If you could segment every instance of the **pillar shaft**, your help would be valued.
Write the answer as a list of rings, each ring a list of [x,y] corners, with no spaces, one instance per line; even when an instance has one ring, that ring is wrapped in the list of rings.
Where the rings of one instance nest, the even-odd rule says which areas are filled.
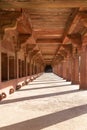
[[[72,59],[72,71],[71,69],[72,73],[71,80],[72,84],[79,84],[79,56],[74,56]]]
[[[13,69],[15,68],[14,65],[14,56],[9,56],[9,65],[8,69],[9,67],[8,73],[9,71],[9,80],[16,78],[14,76],[14,74],[15,70]]]
[[[80,71],[80,89],[87,89],[87,45],[86,45],[82,47],[81,58]]]
[[[30,61],[29,70],[29,74],[31,77],[32,73],[32,62],[30,58]]]
[[[16,47],[15,50],[15,59],[14,63],[15,61],[14,70],[15,68],[14,76],[15,78],[19,78],[19,65],[18,56],[18,52]]]
[[[64,60],[63,63],[63,78],[66,79],[66,60]]]
[[[75,59],[75,83],[78,84],[79,84],[79,56],[77,55]]]
[[[67,58],[66,63],[66,77],[67,81],[71,81],[71,59],[69,58]]]
[[[1,81],[1,34],[0,36],[0,83]]]

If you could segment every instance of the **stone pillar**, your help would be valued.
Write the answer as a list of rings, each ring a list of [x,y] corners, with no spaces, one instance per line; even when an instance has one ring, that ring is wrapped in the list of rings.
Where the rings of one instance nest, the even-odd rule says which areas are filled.
[[[82,37],[80,33],[78,32],[79,33],[75,33],[68,35],[68,37],[71,41],[73,45],[73,50],[72,63],[72,79],[71,77],[72,84],[78,84],[79,82],[79,61],[78,48],[81,49],[82,45]]]
[[[58,65],[58,69],[57,69],[59,74],[57,74],[61,77],[63,77],[63,63],[62,62]]]
[[[42,71],[42,66],[39,62],[40,71],[38,72],[41,73]]]
[[[73,56],[72,58],[71,68],[71,72],[72,76],[71,74],[71,80],[72,84],[75,84],[75,60]]]
[[[79,84],[79,56],[77,54],[75,57],[75,84]]]
[[[14,73],[16,79],[17,78],[18,80],[19,76],[19,66],[18,55],[18,51],[16,47],[15,50],[15,75]]]
[[[34,64],[34,74],[38,73],[35,71],[37,71],[36,66],[36,61]]]
[[[32,67],[32,75],[36,74],[35,73],[35,66],[33,65],[35,65],[33,60]]]
[[[67,81],[71,81],[71,58],[69,57],[67,57],[66,62],[66,79]]]
[[[1,50],[2,50],[2,40],[3,40],[4,33],[2,33],[3,32],[0,25],[0,84],[2,82],[2,57],[1,56],[2,56],[2,51]],[[7,73],[6,73],[6,77],[5,76],[6,80],[9,80],[7,79]],[[6,61],[7,61],[7,60]],[[6,71],[7,72],[7,71]]]
[[[37,75],[38,73],[38,62],[36,65]]]
[[[60,64],[58,64],[57,67],[57,75],[60,76]]]
[[[69,72],[69,68],[70,70],[69,66],[70,68],[69,63],[69,58],[67,58],[66,61],[66,80],[69,81],[70,81]]]
[[[41,67],[41,73],[44,71],[43,66],[42,64]]]
[[[55,74],[57,74],[57,66],[56,64],[54,68]]]
[[[66,74],[67,70],[66,72],[67,64],[66,60],[64,60],[63,63],[63,78],[66,79],[67,77],[67,72]]]
[[[23,62],[20,58],[19,60],[20,64],[18,65],[19,69],[20,72],[18,72],[20,75],[20,79],[23,75]]]
[[[9,67],[8,73],[9,71],[9,80],[14,79],[14,71],[15,73],[14,67],[14,63],[15,65],[14,60],[14,56],[9,56],[9,65],[8,69]]]
[[[25,77],[25,63],[23,58],[22,63],[22,77]]]
[[[85,45],[82,47],[81,58],[80,71],[80,89],[87,89],[87,45]]]
[[[1,40],[1,34],[0,37],[0,84],[1,82],[1,42],[2,38]]]
[[[7,53],[1,53],[1,81],[7,81],[8,79],[8,60]]]
[[[35,61],[35,74],[37,74],[37,65]]]
[[[29,69],[28,71],[29,67],[29,64],[27,60],[26,61],[26,76],[28,76],[28,75]]]
[[[40,64],[38,64],[38,73],[40,73]]]
[[[27,76],[31,75],[30,74],[30,63],[28,61],[27,66]]]
[[[27,75],[27,54],[25,52],[24,56],[24,60],[25,72],[25,78]]]
[[[41,73],[41,64],[39,62],[39,73]]]
[[[72,84],[79,84],[79,56],[78,55],[74,55],[76,56],[72,57],[72,73],[71,80]]]
[[[61,76],[63,79],[63,62],[61,62]]]
[[[30,59],[30,77],[32,74],[32,61]]]
[[[9,54],[7,54],[7,62],[8,60],[7,65],[7,71],[8,75],[7,79],[9,80]]]

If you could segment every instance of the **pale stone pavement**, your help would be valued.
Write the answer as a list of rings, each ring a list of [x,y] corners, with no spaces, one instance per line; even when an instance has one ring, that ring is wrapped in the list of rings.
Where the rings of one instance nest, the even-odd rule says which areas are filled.
[[[79,85],[71,85],[71,83],[66,81],[52,73],[45,73],[28,85],[23,87],[23,88],[11,95],[10,95],[4,100],[0,102],[0,130],[87,130],[87,91],[81,90],[79,90]]]

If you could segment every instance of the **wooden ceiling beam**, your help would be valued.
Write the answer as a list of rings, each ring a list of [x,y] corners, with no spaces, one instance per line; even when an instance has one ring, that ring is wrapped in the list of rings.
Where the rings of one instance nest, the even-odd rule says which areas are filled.
[[[72,9],[72,13],[71,14],[67,20],[66,27],[65,25],[65,30],[63,34],[63,38],[62,38],[64,42],[64,40],[65,38],[69,32],[74,20],[75,20],[76,15],[77,16],[79,9],[80,8],[75,8],[77,9]]]
[[[61,0],[56,1],[58,0],[53,1],[55,0],[51,1],[53,0],[49,1],[36,1],[36,0],[28,2],[29,1],[27,0],[27,2],[15,2],[14,0],[11,2],[5,2],[5,0],[4,1],[4,2],[1,0],[0,4],[0,8],[29,8],[27,9],[31,8],[30,9],[34,8],[35,9],[50,8],[54,9],[57,8],[61,8],[68,7],[66,8],[71,7],[87,7],[87,0],[82,1],[84,0],[74,0],[76,1],[68,0],[70,1],[65,0],[61,1]],[[17,1],[19,0],[15,0]]]
[[[74,34],[75,29],[78,25],[79,22],[82,22],[83,23],[83,31],[81,30],[81,32],[79,32],[79,30],[77,30],[78,32],[77,33],[80,33],[84,35],[87,32],[87,29],[85,27],[87,27],[85,26],[86,24],[85,24],[85,21],[87,21],[87,10],[80,11],[80,10],[78,12],[77,15],[74,17],[72,24],[68,30],[66,34],[66,37],[68,35]],[[65,42],[67,38],[65,37],[65,39],[63,40],[63,43],[67,43]],[[86,20],[85,20],[86,19]],[[87,22],[86,22],[87,23]],[[80,27],[79,27],[80,28]]]
[[[61,43],[61,39],[38,39],[37,38],[36,43]]]
[[[43,47],[49,47],[53,48],[54,47],[58,47],[59,44],[57,43],[50,43],[52,44],[49,43],[45,44],[42,43],[38,44],[38,46]]]

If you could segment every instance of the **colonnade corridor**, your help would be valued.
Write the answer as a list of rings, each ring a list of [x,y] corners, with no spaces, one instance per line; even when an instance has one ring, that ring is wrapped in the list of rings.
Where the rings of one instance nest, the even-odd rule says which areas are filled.
[[[71,85],[71,82],[67,82],[53,73],[43,73],[43,74],[32,82],[31,82],[27,85],[23,87],[19,90],[14,93],[15,94],[10,95],[0,103],[0,130],[87,130],[87,91],[85,90],[79,90],[79,85]]]

